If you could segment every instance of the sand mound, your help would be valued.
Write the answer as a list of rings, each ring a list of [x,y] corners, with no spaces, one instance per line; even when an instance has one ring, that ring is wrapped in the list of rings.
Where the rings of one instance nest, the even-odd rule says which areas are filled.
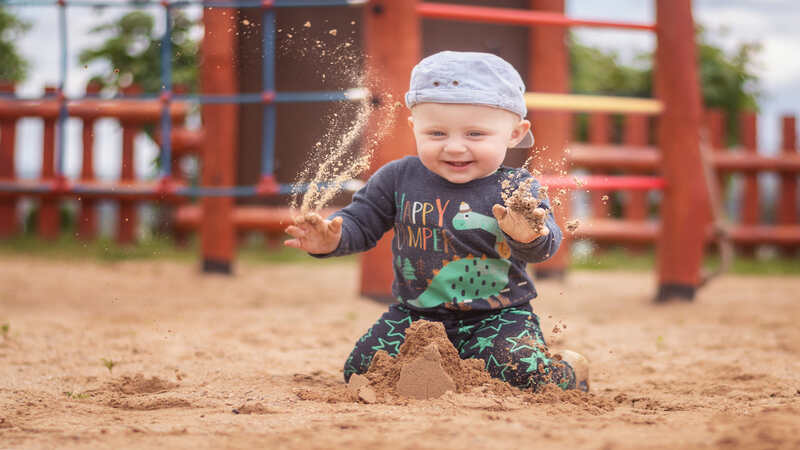
[[[152,410],[176,408],[189,408],[193,406],[190,402],[185,399],[172,397],[158,397],[156,398],[113,398],[104,403],[105,405],[116,409],[145,411]]]
[[[476,359],[462,360],[447,337],[444,327],[441,323],[421,320],[415,322],[407,329],[405,342],[401,345],[399,353],[395,358],[382,351],[377,352],[365,377],[369,380],[369,387],[374,389],[379,398],[396,395],[409,398],[435,398],[447,391],[466,392],[475,387],[487,384],[493,385],[502,390],[511,387],[491,377],[483,368],[484,361]]]
[[[115,381],[107,383],[106,388],[109,391],[116,392],[127,395],[150,394],[162,393],[173,389],[179,385],[159,378],[154,376],[147,380],[140,372],[133,376],[126,375]]]

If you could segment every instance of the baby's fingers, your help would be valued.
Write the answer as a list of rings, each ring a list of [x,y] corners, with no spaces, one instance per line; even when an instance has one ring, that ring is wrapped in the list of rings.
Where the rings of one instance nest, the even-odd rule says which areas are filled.
[[[343,221],[342,217],[337,217],[328,223],[328,228],[329,232],[335,235],[339,234],[342,228],[342,221]]]
[[[284,245],[290,247],[298,249],[302,249],[302,245],[299,239],[292,239],[284,241]]]
[[[498,204],[494,204],[492,208],[492,212],[495,217],[498,221],[505,219],[508,213],[508,210],[504,207],[503,206]]]
[[[295,238],[301,238],[306,236],[306,231],[299,227],[292,225],[290,225],[290,226],[286,228],[285,232]]]

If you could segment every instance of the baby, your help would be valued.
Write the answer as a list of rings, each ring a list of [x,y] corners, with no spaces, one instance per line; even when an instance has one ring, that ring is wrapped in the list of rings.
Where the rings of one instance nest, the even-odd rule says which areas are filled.
[[[519,388],[536,389],[551,382],[565,389],[589,390],[588,363],[580,354],[565,350],[558,355],[550,354],[530,302],[538,294],[525,268],[527,263],[544,261],[555,253],[563,239],[545,197],[530,212],[504,206],[506,198],[519,197],[517,189],[526,189],[525,197],[537,196],[539,186],[527,170],[502,166],[508,148],[530,148],[534,141],[523,95],[526,90],[519,74],[509,63],[494,54],[444,51],[425,58],[413,70],[405,101],[411,115],[408,120],[416,141],[417,155],[395,160],[380,168],[356,194],[350,204],[325,220],[313,212],[300,217],[285,231],[293,237],[284,243],[319,257],[344,255],[372,249],[384,233],[393,228],[394,281],[392,291],[397,300],[357,342],[344,367],[344,378],[366,372],[376,351],[384,350],[394,357],[404,341],[406,328],[415,320],[439,321],[462,358],[482,358],[488,373]]]

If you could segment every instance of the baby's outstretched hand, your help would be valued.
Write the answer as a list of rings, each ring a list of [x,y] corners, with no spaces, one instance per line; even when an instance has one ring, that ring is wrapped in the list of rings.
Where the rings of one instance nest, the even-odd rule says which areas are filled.
[[[532,212],[533,220],[529,220],[522,214],[510,208],[495,204],[492,209],[493,214],[497,220],[500,228],[515,241],[526,243],[530,242],[541,236],[549,234],[549,229],[545,223],[546,210],[542,208],[537,208]]]
[[[285,231],[294,238],[285,241],[284,245],[306,251],[313,254],[325,254],[334,251],[338,246],[341,238],[342,222],[342,217],[337,217],[332,220],[323,219],[318,213],[310,212],[294,218],[295,224],[287,227]]]

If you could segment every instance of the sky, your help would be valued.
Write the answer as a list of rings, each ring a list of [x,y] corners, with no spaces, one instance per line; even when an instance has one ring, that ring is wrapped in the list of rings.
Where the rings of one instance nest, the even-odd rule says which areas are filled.
[[[763,94],[759,119],[759,148],[767,154],[778,151],[780,135],[780,115],[800,112],[800,50],[800,0],[693,0],[693,12],[695,21],[704,25],[712,42],[730,50],[745,42],[759,42],[764,46],[757,60],[756,74],[761,78],[760,88]],[[45,84],[57,84],[59,71],[58,21],[56,8],[32,7],[13,7],[13,11],[32,23],[33,27],[18,43],[20,51],[32,64],[29,80],[18,87],[18,95],[32,97],[40,95]],[[85,68],[77,63],[77,54],[80,49],[98,44],[103,39],[88,33],[92,27],[126,11],[118,8],[108,9],[101,14],[91,8],[69,8],[69,67],[66,88],[67,96],[80,96],[93,67]],[[567,15],[577,18],[617,20],[636,22],[655,22],[654,0],[566,0]],[[576,32],[579,39],[584,43],[618,52],[623,61],[644,50],[652,50],[655,44],[653,36],[646,32],[609,30],[592,28],[577,28]],[[96,131],[98,148],[118,149],[95,154],[95,165],[102,179],[116,179],[119,174],[119,146],[121,130],[112,119],[98,124]],[[18,151],[24,148],[41,148],[41,121],[26,118],[19,126],[16,164],[19,176],[32,177],[38,175],[41,163],[41,153]],[[69,176],[80,172],[80,122],[71,120],[67,128],[67,155],[65,159],[65,171]],[[137,141],[135,168],[139,178],[155,175],[152,163],[157,150],[143,135]],[[199,16],[200,8],[194,7],[186,10],[190,15]],[[154,7],[150,10],[158,17],[162,17],[161,7]]]

